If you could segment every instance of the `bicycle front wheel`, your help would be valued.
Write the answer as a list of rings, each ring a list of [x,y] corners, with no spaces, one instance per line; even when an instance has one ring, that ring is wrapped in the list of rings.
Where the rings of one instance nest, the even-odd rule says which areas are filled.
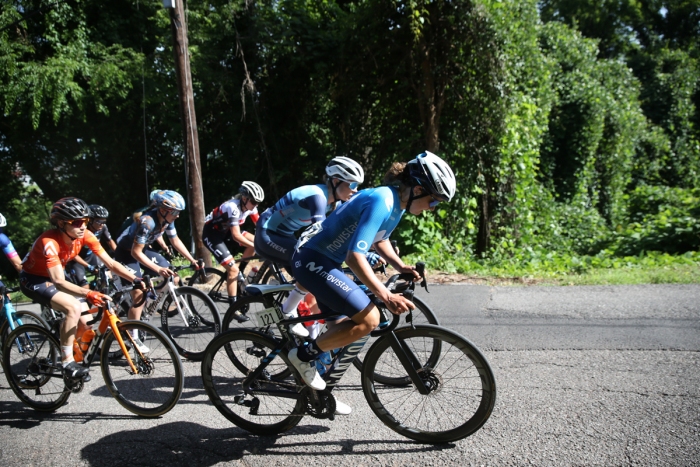
[[[163,303],[161,310],[161,325],[164,331],[170,338],[180,354],[191,360],[198,361],[202,359],[207,345],[221,331],[221,318],[216,306],[205,293],[193,287],[184,286],[175,289],[175,298],[171,295],[167,296]]]
[[[61,359],[61,349],[58,341],[44,326],[33,324],[26,324],[18,327],[9,334],[5,342],[3,353],[3,364],[8,382],[13,391],[22,402],[38,411],[53,412],[65,403],[71,393],[64,384]]]
[[[399,325],[422,325],[426,324],[439,325],[439,321],[434,313],[428,305],[418,297],[414,296],[412,300],[416,307],[411,313],[405,313],[400,319],[404,322]],[[360,371],[362,371],[363,359],[373,343],[377,340],[377,337],[371,336],[361,351],[353,361],[354,366]],[[376,374],[375,379],[384,384],[408,384],[411,382],[404,378],[397,379],[381,374]],[[433,354],[428,362],[434,364],[440,350],[438,346],[440,342],[434,341],[435,346]],[[386,315],[391,318],[393,315],[387,311]]]
[[[291,375],[290,365],[285,354],[280,353],[270,362],[260,378],[250,385],[256,390],[254,394],[246,393],[243,388],[243,383],[249,373],[260,365],[263,359],[276,348],[277,342],[264,334],[254,331],[236,329],[227,331],[214,339],[207,348],[201,367],[202,377],[205,390],[210,399],[219,412],[230,421],[241,428],[259,435],[274,435],[291,429],[299,423],[304,413],[304,399],[298,396],[299,383]],[[268,391],[284,392],[288,397],[264,393]],[[276,374],[287,375],[278,378]]]
[[[362,373],[362,385],[365,396],[375,414],[387,426],[398,433],[416,441],[430,443],[444,443],[458,440],[473,434],[488,420],[494,407],[496,398],[496,385],[493,373],[486,359],[480,351],[464,337],[447,329],[436,326],[425,325],[414,328],[404,327],[393,331],[400,345],[398,352],[403,352],[414,362],[418,375],[428,390],[428,394],[421,394],[414,384],[400,386],[378,382],[375,375],[388,375],[393,378],[408,378],[408,372],[400,361],[392,342],[392,333],[380,339],[370,348],[366,356]],[[421,364],[432,359],[435,340],[440,342],[440,351],[435,364]]]
[[[180,398],[184,387],[183,367],[178,353],[168,338],[158,329],[147,323],[139,321],[126,321],[118,323],[118,330],[125,343],[131,343],[126,332],[137,333],[141,336],[141,341],[147,349],[143,349],[140,355],[132,345],[127,346],[129,355],[137,370],[136,374],[122,352],[113,330],[109,330],[102,345],[101,358],[102,373],[108,390],[115,399],[125,408],[133,413],[145,417],[155,417],[165,414],[174,407]]]
[[[32,312],[23,310],[21,311],[15,311],[11,313],[11,319],[14,321],[15,327],[28,324],[34,324],[49,329],[48,323],[39,314]],[[2,355],[2,351],[6,338],[12,330],[9,322],[6,318],[0,326],[0,356]]]

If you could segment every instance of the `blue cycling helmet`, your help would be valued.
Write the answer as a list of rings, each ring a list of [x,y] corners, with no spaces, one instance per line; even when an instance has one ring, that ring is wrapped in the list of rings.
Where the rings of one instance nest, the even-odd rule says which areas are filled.
[[[152,200],[158,207],[167,209],[171,209],[180,211],[184,210],[186,206],[184,198],[178,193],[174,191],[170,190],[160,190],[152,196]]]

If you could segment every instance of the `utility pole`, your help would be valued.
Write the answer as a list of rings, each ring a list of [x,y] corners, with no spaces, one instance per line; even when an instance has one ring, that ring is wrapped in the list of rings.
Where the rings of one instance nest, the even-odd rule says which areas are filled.
[[[191,233],[195,250],[194,254],[195,258],[203,258],[207,266],[211,266],[211,255],[203,244],[202,235],[205,213],[197,127],[192,85],[187,33],[187,24],[184,11],[183,0],[163,0],[163,5],[169,10],[173,40],[173,47],[181,116],[186,151],[185,160],[185,169]]]

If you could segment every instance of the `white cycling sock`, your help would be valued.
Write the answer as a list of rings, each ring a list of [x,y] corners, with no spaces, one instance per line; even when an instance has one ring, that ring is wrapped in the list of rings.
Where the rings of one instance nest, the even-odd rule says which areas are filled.
[[[296,317],[298,316],[297,309],[298,305],[304,298],[307,294],[307,292],[301,292],[296,286],[290,293],[289,297],[287,299],[284,303],[282,309],[283,313],[289,316]]]
[[[62,364],[64,367],[69,364],[69,363],[74,361],[73,350],[73,346],[71,345],[69,346],[61,346],[62,356]]]

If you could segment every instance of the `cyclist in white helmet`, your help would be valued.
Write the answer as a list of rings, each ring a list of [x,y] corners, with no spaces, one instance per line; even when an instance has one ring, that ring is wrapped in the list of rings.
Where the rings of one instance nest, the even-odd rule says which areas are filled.
[[[322,311],[334,311],[350,318],[331,326],[317,339],[291,350],[287,356],[307,385],[316,390],[325,390],[326,383],[318,373],[315,361],[322,353],[347,345],[370,333],[379,324],[380,314],[369,298],[343,271],[341,264],[345,262],[361,282],[395,314],[405,313],[416,306],[403,295],[391,293],[375,275],[366,258],[367,251],[372,247],[400,273],[413,273],[415,280],[419,279],[419,274],[399,258],[392,248],[389,237],[406,211],[418,215],[427,210],[432,210],[441,202],[451,200],[456,190],[455,176],[447,163],[434,154],[426,151],[407,163],[395,163],[384,177],[384,186],[362,191],[345,203],[323,222],[321,228],[313,229],[300,238],[291,262],[295,279],[315,295]]]
[[[162,237],[164,233],[168,236],[171,245],[197,269],[198,264],[178,236],[174,222],[185,208],[184,198],[177,192],[170,190],[159,190],[153,197],[153,207],[147,210],[127,229],[118,237],[115,259],[134,271],[138,277],[142,277],[142,270],[151,277],[161,276],[167,278],[172,276],[177,284],[178,278],[176,273],[170,269],[171,263],[160,254],[145,247],[152,244]],[[140,307],[130,309],[128,315],[129,319],[140,319],[143,306],[143,302]],[[134,303],[142,302],[142,291],[134,290],[132,296]]]
[[[251,256],[255,253],[254,246],[254,235],[249,232],[241,230],[241,226],[249,216],[254,223],[258,222],[259,214],[256,206],[264,200],[264,191],[257,183],[250,181],[244,181],[239,188],[239,194],[218,206],[206,217],[202,235],[205,246],[210,250],[217,260],[227,271],[226,281],[229,305],[233,305],[237,298],[237,278],[246,269],[247,261],[236,264],[227,242],[234,241],[244,248],[243,257]],[[247,321],[248,317],[239,313],[235,316],[240,322]]]
[[[337,202],[346,202],[357,192],[358,186],[364,182],[364,172],[359,163],[347,157],[340,156],[332,159],[325,168],[324,184],[308,185],[293,189],[262,214],[256,226],[255,250],[260,256],[280,264],[291,274],[291,257],[297,240],[296,233],[316,223],[323,221],[334,208]],[[297,307],[306,295],[306,291],[298,282],[283,305],[282,311],[290,317],[297,317]],[[310,333],[299,323],[290,329],[295,334],[305,337]]]

